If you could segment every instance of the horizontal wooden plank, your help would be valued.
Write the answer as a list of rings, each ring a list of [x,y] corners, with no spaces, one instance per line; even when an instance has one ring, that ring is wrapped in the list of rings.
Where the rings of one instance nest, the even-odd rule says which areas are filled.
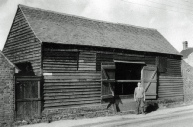
[[[77,62],[75,61],[73,62],[43,62],[43,66],[60,66],[69,65],[73,65],[77,66]]]
[[[183,82],[159,82],[159,86],[172,86],[183,85]]]
[[[159,79],[159,81],[165,81],[176,82],[183,81],[183,79]]]
[[[92,50],[89,50],[85,49],[87,50],[83,49],[79,49],[80,54],[89,54],[87,55],[92,54],[90,55],[95,54],[96,54],[96,51]]]
[[[78,70],[96,70],[96,68],[78,68]]]
[[[50,48],[50,46],[49,45],[45,45],[43,49],[43,51],[70,51],[70,52],[72,51],[77,52],[82,51],[84,50],[73,48]]]
[[[78,68],[96,68],[96,66],[94,65],[90,65],[82,64],[77,65],[80,67]]]
[[[185,95],[181,94],[173,94],[171,95],[158,95],[158,98],[162,98],[171,97],[169,98],[174,97],[174,98],[177,97],[182,96],[183,97]]]
[[[183,82],[182,81],[176,82],[163,81],[158,82],[161,84],[159,85],[176,85],[174,84],[178,85],[176,84],[182,84],[183,86]]]
[[[12,51],[8,50],[3,53],[5,53],[7,57],[11,58],[20,57],[17,55],[12,55],[19,52],[20,54],[21,56],[21,54],[25,56],[25,55],[36,56],[41,53],[37,50],[40,50],[40,48],[34,48],[32,49],[20,49],[10,50]]]
[[[49,76],[45,75],[44,77],[45,81],[47,79],[68,79],[66,80],[73,79],[94,79],[92,78],[96,79],[95,78],[99,80],[101,78],[100,75],[81,75],[83,76],[79,75],[75,76],[77,75],[72,76],[74,75],[70,76],[55,76],[51,75]]]
[[[184,95],[183,93],[179,92],[174,92],[170,93],[160,93],[158,94],[160,97],[171,96]]]
[[[64,92],[60,93],[44,93],[44,97],[57,96],[67,96],[80,95],[80,96],[83,95],[88,95],[95,94],[99,94],[102,92],[100,91],[85,91],[83,92],[76,92],[62,93]]]
[[[88,89],[58,89],[54,90],[56,89],[48,90],[44,89],[44,93],[60,93],[67,92],[65,93],[70,92],[78,92],[91,91],[99,91],[102,89],[98,88],[92,88]]]
[[[19,32],[20,31],[24,29],[24,30],[29,29],[30,29],[28,24],[25,22],[21,22],[25,20],[21,19],[20,22],[14,23],[13,22],[12,30],[9,32],[12,33]],[[18,24],[20,23],[20,25],[18,28]]]
[[[95,70],[68,70],[54,69],[47,69],[45,70],[44,68],[43,72],[46,73],[73,73],[77,71],[78,73],[78,71],[81,72],[86,72],[84,73],[88,72],[86,73],[94,72],[98,72]]]
[[[77,60],[77,56],[73,56],[69,57],[71,56],[66,57],[60,56],[62,57],[57,56],[51,57],[45,57],[44,55],[43,59],[47,60],[45,59],[54,60],[58,60],[56,59],[65,60]]]
[[[53,76],[101,76],[101,73],[99,72],[78,72],[80,73],[74,72],[75,73],[71,72],[68,73],[69,72],[67,72],[65,73],[52,73]]]
[[[183,100],[184,97],[182,96],[177,96],[175,97],[159,97],[158,100],[163,100],[167,99],[172,100],[172,99],[177,100]]]
[[[158,86],[158,89],[162,89],[175,88],[183,88],[183,85],[175,85],[177,86],[169,85],[171,86],[165,85],[167,86]]]
[[[160,79],[183,79],[183,77],[175,76],[159,76]]]
[[[67,65],[69,64],[63,65],[47,65],[43,64],[43,68],[46,69],[50,69],[54,68],[59,69],[61,68],[62,69],[77,68],[78,68],[78,64],[74,64],[74,65],[71,64]]]
[[[65,62],[70,63],[77,63],[77,60],[76,59],[72,60],[66,59],[68,60],[62,59],[43,59],[43,62],[47,62],[51,63],[49,62],[54,63],[56,62],[60,63],[58,62],[67,63]]]
[[[70,95],[66,96],[56,96],[58,95],[44,97],[44,100],[47,100],[45,101],[50,100],[54,100],[67,99],[71,99],[80,98],[84,98],[97,97],[99,98],[100,96],[100,94],[89,94],[91,95],[87,94],[85,95],[72,95],[68,96]]]
[[[67,83],[80,82],[88,82],[86,81],[98,82],[102,80],[94,79],[77,79],[69,80],[71,79],[67,80],[55,80],[51,79],[53,80],[44,80],[44,82],[55,83],[61,83],[59,82]]]
[[[49,100],[45,100],[44,105],[56,103],[56,104],[59,103],[66,103],[75,102],[79,103],[79,101],[87,101],[100,100],[100,97],[91,97],[89,98],[78,98],[72,99],[74,98],[64,99],[59,99]]]
[[[38,43],[28,43],[30,42],[26,43],[26,45],[14,45],[7,48],[8,49],[9,49],[12,51],[16,50],[17,49],[27,48],[28,49],[35,48],[39,48],[37,47],[41,45]],[[15,49],[13,50],[10,49]],[[36,45],[35,46],[35,44],[36,44]]]
[[[82,89],[95,88],[101,88],[100,84],[94,86],[93,85],[91,86],[87,85],[83,86],[74,86],[76,85],[72,86],[48,86],[50,87],[46,86],[44,88],[45,90],[49,90],[56,89],[54,90],[61,89]]]
[[[21,49],[19,50],[21,54],[30,54],[31,55],[36,54],[40,54],[41,53],[40,48],[34,48],[36,49],[32,48],[34,49],[25,50]],[[12,54],[7,54],[8,53],[17,53],[18,51],[17,50],[11,51],[7,51],[9,50],[3,52],[6,54],[8,55],[5,56],[10,57],[14,55]]]
[[[43,67],[44,70],[50,70],[50,71],[44,71],[46,72],[50,72],[51,70],[57,71],[56,72],[68,71],[72,70],[73,71],[77,70],[77,67],[71,67],[69,68],[65,67],[67,68],[54,67]],[[55,70],[60,70],[58,71]]]
[[[79,101],[78,103],[76,102],[63,103],[59,103],[47,104],[44,105],[45,108],[56,107],[58,107],[56,108],[63,106],[61,107],[65,108],[65,106],[73,106],[77,105],[90,104],[100,103],[100,100],[93,100],[91,101]]]
[[[183,93],[183,89],[164,89],[162,90],[158,90],[158,93],[170,93],[174,92],[175,93],[176,92]]]
[[[98,85],[102,83],[100,81],[96,82],[90,81],[92,82],[87,82],[89,81],[85,82],[69,82],[63,83],[65,82],[58,83],[60,82],[53,83],[49,83],[45,82],[44,85],[45,86],[62,86],[60,85],[65,86],[69,86],[67,85],[74,86],[81,86],[88,85],[92,86],[93,85]]]
[[[96,73],[101,74],[101,72],[99,71],[86,71],[72,70],[68,70],[70,71],[60,72],[52,72],[55,73],[62,73],[71,74],[78,73],[76,74],[81,73]],[[58,70],[57,70],[55,71],[60,71]]]
[[[161,83],[163,84],[159,83],[161,84],[157,87],[183,87],[183,83]]]

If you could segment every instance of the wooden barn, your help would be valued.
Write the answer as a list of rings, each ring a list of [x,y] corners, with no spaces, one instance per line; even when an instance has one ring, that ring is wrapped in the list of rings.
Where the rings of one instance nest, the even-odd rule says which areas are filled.
[[[114,99],[116,102],[116,111],[130,110],[129,105],[132,105],[134,101],[133,98],[134,89],[139,81],[143,82],[144,87],[146,90],[146,98],[151,100],[178,99],[183,100],[183,82],[181,72],[181,56],[175,48],[155,29],[145,28],[124,24],[113,23],[95,20],[56,12],[19,5],[11,28],[4,47],[3,52],[21,71],[16,78],[18,88],[16,92],[16,116],[21,117],[25,117],[31,114],[35,115],[44,111],[63,109],[93,105],[110,104]],[[25,83],[21,82],[25,80]],[[28,87],[24,84],[26,83]]]

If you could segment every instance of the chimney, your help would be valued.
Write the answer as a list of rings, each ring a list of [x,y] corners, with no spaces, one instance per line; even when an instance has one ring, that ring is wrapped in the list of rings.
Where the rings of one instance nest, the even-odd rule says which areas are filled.
[[[185,41],[183,43],[183,50],[186,50],[188,47],[188,43],[189,42]]]

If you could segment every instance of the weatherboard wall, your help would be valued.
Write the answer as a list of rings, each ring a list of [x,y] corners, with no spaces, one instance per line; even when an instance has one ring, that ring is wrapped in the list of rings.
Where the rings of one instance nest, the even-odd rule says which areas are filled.
[[[130,51],[123,52],[122,50],[113,51],[113,49],[107,49],[90,47],[82,46],[71,46],[54,44],[48,43],[44,43],[43,48],[43,63],[44,85],[44,108],[46,109],[57,108],[74,107],[82,105],[93,104],[99,104],[101,101],[101,62],[112,62],[115,60],[129,61],[138,62],[144,62],[149,65],[158,65],[158,55],[147,53],[132,52]],[[180,66],[180,57],[174,58],[168,55],[165,55],[166,61],[167,62],[165,72],[159,73],[158,71],[158,99],[162,99],[183,98],[182,86],[183,86],[181,74],[179,66]],[[159,72],[159,65],[158,70]]]
[[[96,53],[91,51],[82,50],[74,49],[66,49],[61,46],[62,45],[58,46],[61,48],[49,47],[50,45],[43,44],[43,63],[44,85],[44,107],[45,109],[54,108],[62,108],[82,105],[89,104],[95,104],[100,103],[101,80],[99,71],[96,71]]]
[[[9,60],[15,64],[20,63],[26,62],[30,62],[32,67],[35,74],[36,75],[41,75],[41,44],[39,40],[35,35],[28,22],[23,14],[21,9],[19,8],[18,7],[14,20],[7,38],[7,40],[3,49],[3,53],[9,58]]]

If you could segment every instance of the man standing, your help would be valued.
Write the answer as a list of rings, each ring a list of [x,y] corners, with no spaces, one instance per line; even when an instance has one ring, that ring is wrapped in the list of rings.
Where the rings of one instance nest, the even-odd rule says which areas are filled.
[[[139,110],[141,110],[142,114],[146,114],[144,112],[144,107],[145,97],[145,93],[144,88],[143,88],[141,83],[139,82],[137,85],[139,86],[135,88],[134,95],[134,99],[136,102],[136,114],[139,114]]]

